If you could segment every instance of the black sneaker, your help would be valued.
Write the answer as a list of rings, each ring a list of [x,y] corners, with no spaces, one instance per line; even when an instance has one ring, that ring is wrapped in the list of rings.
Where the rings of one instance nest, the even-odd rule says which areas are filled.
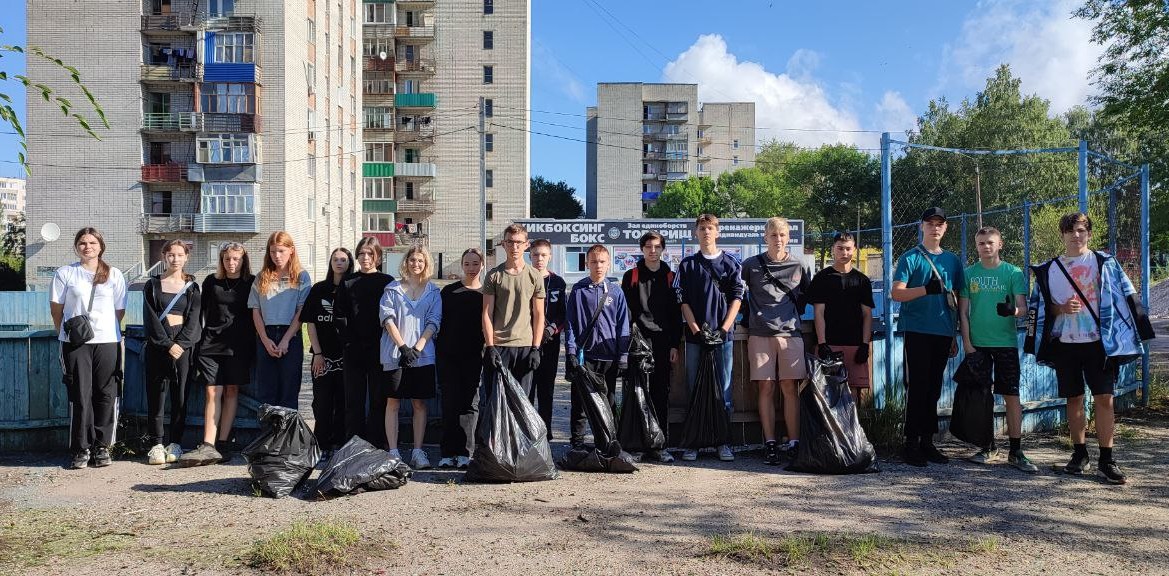
[[[91,455],[89,449],[85,449],[73,454],[72,460],[70,466],[71,469],[84,469],[88,467]]]
[[[1089,454],[1085,452],[1082,454],[1073,453],[1071,460],[1065,465],[1064,470],[1066,474],[1080,475],[1090,471],[1091,469],[1091,462]]]
[[[184,453],[179,459],[178,464],[181,467],[188,467],[209,465],[221,462],[223,458],[214,445],[204,442],[193,450]]]
[[[1098,473],[1105,478],[1108,483],[1121,485],[1126,483],[1127,479],[1125,475],[1114,461],[1098,463]]]
[[[947,464],[950,459],[942,453],[931,443],[921,445],[920,449],[920,453],[928,462],[936,464]]]
[[[928,461],[922,452],[919,446],[914,444],[908,444],[903,447],[902,454],[903,459],[906,464],[917,467],[925,467],[928,465]]]
[[[778,442],[774,440],[765,441],[764,448],[765,453],[764,456],[764,463],[768,465],[779,465],[781,461]]]
[[[98,445],[95,450],[93,457],[93,463],[94,467],[105,467],[111,465],[112,459],[108,447]]]

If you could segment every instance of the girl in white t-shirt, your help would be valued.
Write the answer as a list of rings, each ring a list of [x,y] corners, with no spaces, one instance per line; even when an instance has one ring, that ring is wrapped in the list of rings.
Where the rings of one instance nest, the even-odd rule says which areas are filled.
[[[57,269],[51,285],[50,311],[61,342],[64,377],[71,406],[70,448],[73,454],[71,468],[84,469],[92,462],[96,468],[111,464],[109,449],[114,439],[118,365],[122,338],[121,325],[126,303],[126,284],[122,273],[102,260],[106,245],[100,231],[88,226],[77,232],[73,244],[80,261]],[[88,315],[93,337],[85,342],[71,342],[65,326],[72,318]]]

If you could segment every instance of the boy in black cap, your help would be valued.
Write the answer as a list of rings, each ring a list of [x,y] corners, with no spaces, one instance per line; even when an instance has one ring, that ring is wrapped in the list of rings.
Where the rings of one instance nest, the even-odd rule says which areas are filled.
[[[893,276],[891,299],[902,303],[899,322],[904,331],[904,349],[906,388],[906,413],[904,458],[907,464],[923,467],[929,462],[944,464],[949,460],[933,445],[932,437],[938,430],[937,403],[940,397],[944,372],[949,358],[957,354],[958,301],[955,288],[965,285],[963,264],[957,256],[941,248],[941,241],[947,227],[945,211],[939,207],[932,207],[923,212],[920,225],[922,242],[899,257]]]

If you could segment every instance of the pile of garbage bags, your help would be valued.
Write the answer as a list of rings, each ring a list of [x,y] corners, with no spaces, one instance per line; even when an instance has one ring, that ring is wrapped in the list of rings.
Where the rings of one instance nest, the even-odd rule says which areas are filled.
[[[595,445],[570,449],[559,463],[563,469],[591,472],[629,473],[637,470],[634,458],[624,450],[616,438],[615,419],[607,397],[607,387],[604,376],[582,365],[571,376],[573,397],[583,408],[593,434]]]
[[[617,438],[623,448],[628,451],[637,452],[650,452],[664,449],[667,440],[661,424],[657,420],[655,410],[648,389],[650,376],[655,368],[651,343],[641,335],[636,324],[631,328],[631,339],[628,353],[629,365],[622,388],[622,403]]]
[[[359,436],[354,436],[342,447],[334,452],[326,463],[312,491],[318,498],[330,498],[350,494],[359,494],[366,491],[386,490],[399,488],[407,483],[412,474],[411,468],[400,459],[391,457],[387,451],[377,448]]]
[[[512,374],[498,362],[494,367],[494,376],[484,389],[485,396],[475,434],[475,452],[463,479],[473,482],[525,482],[557,479],[559,475],[553,460],[545,426],[541,418]]]
[[[297,411],[289,408],[264,404],[259,407],[259,418],[262,430],[259,436],[242,451],[248,463],[247,468],[252,480],[252,485],[265,495],[278,498],[291,494],[311,473],[322,454],[314,435]]]
[[[849,389],[847,371],[843,363],[837,360],[828,361],[809,355],[806,359],[808,378],[799,393],[800,413],[800,440],[795,458],[787,469],[792,471],[825,474],[844,474],[877,472],[875,451],[860,424],[855,403]]]

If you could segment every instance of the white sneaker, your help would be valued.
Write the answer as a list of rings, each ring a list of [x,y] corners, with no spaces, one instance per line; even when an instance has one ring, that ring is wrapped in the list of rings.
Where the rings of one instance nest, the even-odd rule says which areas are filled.
[[[697,450],[691,449],[687,449],[683,451],[681,459],[684,461],[695,461],[698,455]]]
[[[466,456],[457,456],[456,460],[456,464],[458,469],[465,469],[469,466],[470,458]]]
[[[153,465],[161,465],[166,463],[167,459],[167,454],[165,448],[160,444],[155,444],[149,451],[147,455],[148,459],[148,464]]]
[[[416,448],[412,450],[411,468],[418,470],[431,468],[431,465],[425,452],[422,449]]]
[[[175,463],[183,455],[183,451],[180,445],[176,443],[169,443],[165,449],[165,459],[167,463]]]
[[[389,456],[394,459],[403,460],[402,456],[397,448],[388,450]]]
[[[724,444],[724,445],[719,446],[717,450],[718,454],[718,458],[722,461],[727,462],[734,461],[735,457],[729,445]]]
[[[438,467],[441,468],[454,468],[456,465],[455,458],[451,457],[445,457],[439,460]]]

